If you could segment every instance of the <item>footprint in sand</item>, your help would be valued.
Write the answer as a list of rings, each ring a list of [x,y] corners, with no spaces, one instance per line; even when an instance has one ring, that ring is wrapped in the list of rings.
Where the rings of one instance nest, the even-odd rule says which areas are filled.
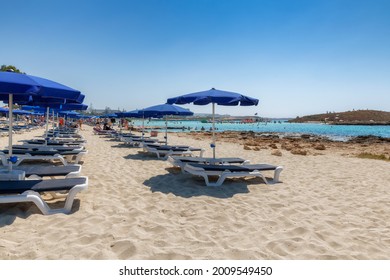
[[[118,259],[127,259],[133,256],[136,252],[136,247],[131,241],[125,240],[121,240],[123,241],[118,241],[112,244],[111,247],[113,252],[117,255]]]

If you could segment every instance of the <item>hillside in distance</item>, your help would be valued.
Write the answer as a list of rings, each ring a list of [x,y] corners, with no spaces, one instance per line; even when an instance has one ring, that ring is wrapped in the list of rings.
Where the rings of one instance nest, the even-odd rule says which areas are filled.
[[[390,125],[390,112],[374,110],[352,110],[354,111],[338,112],[330,112],[323,114],[310,115],[296,118],[289,121],[289,122],[300,123],[317,122],[333,124],[363,124],[370,125],[379,124],[377,125],[385,124]]]

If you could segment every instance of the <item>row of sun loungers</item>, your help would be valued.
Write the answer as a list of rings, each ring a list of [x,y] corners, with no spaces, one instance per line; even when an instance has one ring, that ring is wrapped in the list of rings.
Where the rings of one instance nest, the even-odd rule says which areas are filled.
[[[145,153],[154,154],[160,159],[167,159],[172,165],[181,169],[182,173],[185,173],[203,177],[207,186],[221,186],[227,178],[242,177],[258,177],[262,179],[268,185],[268,181],[263,174],[264,172],[273,171],[273,183],[280,182],[279,178],[283,167],[269,164],[252,164],[247,160],[240,158],[207,158],[203,157],[204,149],[182,145],[161,145],[157,139],[131,135],[126,136],[120,136],[119,139],[126,145],[130,145],[136,147],[142,147]],[[218,178],[213,181],[210,179],[215,177]],[[195,154],[197,152],[200,154]]]
[[[151,144],[145,143],[147,144],[143,144],[143,150],[148,153],[156,154],[157,158],[169,159],[167,158],[170,156],[176,156],[174,155],[182,156],[186,156],[190,157],[194,156],[194,152],[199,152],[199,157],[202,157],[205,150],[203,148],[199,148],[187,146],[181,146],[163,145]]]
[[[104,130],[96,127],[94,127],[93,130],[94,134],[97,135],[112,135],[117,134],[117,131],[113,129]]]
[[[27,146],[17,145],[13,145],[13,155],[17,155],[18,160],[14,162],[15,167],[16,166],[26,161],[42,160],[43,161],[53,161],[60,162],[64,165],[68,165],[70,163],[79,163],[83,157],[87,154],[87,150],[83,147],[74,146],[77,148],[68,147],[64,146],[50,146],[42,145],[42,147],[25,145]],[[9,150],[0,150],[0,160],[3,165],[8,165],[8,154]]]
[[[140,136],[124,136],[120,137],[120,141],[121,141],[126,145],[132,146],[135,147],[142,147],[147,144],[151,145],[154,144],[158,144],[159,142],[159,140],[158,139],[148,138],[144,138]]]
[[[16,134],[20,134],[24,132],[25,131],[30,131],[38,128],[42,126],[40,125],[34,124],[30,124],[26,125],[26,124],[21,125],[17,125],[17,124],[12,127],[12,133]],[[8,125],[8,121],[7,123],[0,123],[0,136],[8,136],[9,129]]]
[[[87,152],[84,146],[86,141],[75,131],[53,131],[48,134],[49,139],[37,139],[25,140],[22,145],[13,145],[13,154],[18,158],[14,161],[12,171],[8,172],[8,149],[0,151],[0,157],[2,166],[0,166],[0,203],[33,202],[40,210],[45,215],[61,213],[67,214],[71,212],[74,199],[77,193],[88,188],[88,177],[80,176],[81,172],[81,165],[77,164]],[[42,196],[42,194],[50,194],[54,198],[65,198],[64,206],[61,208],[52,209],[47,202],[47,196]],[[13,173],[22,174],[22,178],[17,179],[12,177]],[[31,163],[43,161],[47,164],[31,164]],[[52,164],[58,161],[62,163],[62,166]],[[28,160],[30,164],[24,164]],[[50,166],[47,162],[53,162]]]
[[[69,139],[61,139],[57,137],[58,138],[49,138],[49,140],[41,139],[36,139],[26,140],[20,141],[24,143],[31,144],[43,145],[45,144],[53,146],[54,145],[59,146],[63,145],[68,146],[78,145],[83,146],[87,142],[83,139],[77,139],[73,140]]]

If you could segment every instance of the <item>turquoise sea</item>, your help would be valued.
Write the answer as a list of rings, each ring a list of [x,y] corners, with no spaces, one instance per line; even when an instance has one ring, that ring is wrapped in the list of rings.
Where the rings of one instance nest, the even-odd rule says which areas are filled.
[[[313,123],[306,123],[302,124],[298,123],[289,123],[285,121],[275,121],[277,122],[259,123],[252,123],[248,124],[242,123],[216,123],[215,127],[217,131],[251,131],[263,133],[303,134],[310,134],[326,136],[334,140],[338,140],[342,141],[352,137],[368,135],[380,136],[383,137],[390,138],[390,126],[376,126],[354,125],[332,125]],[[169,131],[200,131],[202,127],[206,130],[210,130],[212,123],[202,123],[198,121],[168,121]],[[145,121],[145,127],[158,127],[165,128],[165,121],[161,120],[154,120],[150,121]],[[137,120],[132,123],[137,126],[142,126],[142,121]]]

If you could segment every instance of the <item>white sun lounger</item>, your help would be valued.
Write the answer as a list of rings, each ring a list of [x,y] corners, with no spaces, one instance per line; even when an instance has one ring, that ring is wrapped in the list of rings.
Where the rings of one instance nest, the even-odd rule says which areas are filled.
[[[67,151],[80,152],[85,151],[85,147],[83,146],[76,146],[56,145],[48,145],[32,144],[24,143],[26,144],[18,145],[13,145],[12,148],[17,150],[20,149],[38,151],[53,151],[55,150],[61,152]],[[6,147],[7,149],[10,147]]]
[[[59,176],[69,178],[79,177],[81,172],[82,166],[78,164],[62,166],[45,165],[37,164],[28,164],[24,165],[13,166],[13,170],[19,170],[25,172],[24,177],[31,179],[39,179],[43,177],[49,177],[53,178]],[[8,167],[4,166],[0,168],[0,179],[1,177],[1,172],[8,172]]]
[[[34,138],[36,139],[22,140],[18,142],[21,142],[30,144],[45,145],[60,145],[73,146],[77,145],[82,146],[88,142],[85,140],[74,140],[76,141],[68,140],[58,140],[51,138],[49,138],[47,142],[43,139],[39,138]]]
[[[83,156],[87,154],[87,150],[83,150],[82,152],[75,152],[67,151],[63,152],[57,151],[21,151],[24,153],[20,153],[21,150],[17,151],[14,151],[14,155],[18,158],[14,165],[16,166],[20,164],[25,161],[37,160],[48,161],[60,161],[64,166],[71,162],[78,164]],[[8,153],[0,152],[0,160],[3,165],[8,165]]]
[[[155,154],[159,158],[167,159],[170,156],[186,156],[191,157],[193,156],[193,152],[200,152],[200,157],[204,156],[203,155],[204,149],[202,148],[197,148],[186,146],[175,146],[163,145],[159,146],[153,145],[144,145],[144,151]]]
[[[60,213],[69,214],[71,211],[74,199],[77,193],[88,188],[88,177],[79,177],[77,178],[43,180],[27,180],[5,181],[0,181],[0,203],[34,202],[44,215],[48,215]],[[64,207],[59,209],[51,209],[47,202],[42,198],[41,193],[57,193],[59,192],[65,192],[67,193]]]
[[[18,154],[17,157],[17,161],[12,165],[17,166],[23,162],[28,161],[45,161],[54,162],[59,161],[64,165],[68,165],[67,161],[64,157],[59,154],[51,155],[41,155],[21,154],[23,155]],[[1,152],[0,153],[0,158],[2,165],[7,166],[8,164],[8,155]]]
[[[251,163],[249,162],[251,161],[240,158],[216,158],[194,157],[172,156],[168,156],[168,160],[172,165],[176,167],[180,167],[182,172],[185,173],[184,168],[187,163],[191,163],[210,164],[230,164],[245,165]]]
[[[120,141],[124,142],[124,144],[136,147],[142,147],[145,145],[149,144],[158,143],[158,139],[149,138],[135,137],[122,137],[121,136]]]
[[[268,184],[267,180],[261,172],[264,171],[274,171],[274,175],[273,182],[279,182],[279,176],[284,167],[280,166],[276,166],[267,164],[257,164],[239,165],[241,166],[233,165],[221,165],[199,164],[192,163],[190,164],[186,164],[184,168],[185,171],[191,174],[203,177],[207,186],[221,186],[226,178],[235,177],[249,177],[253,176],[262,178],[265,183]],[[215,182],[210,182],[209,176],[218,176],[218,180]]]

